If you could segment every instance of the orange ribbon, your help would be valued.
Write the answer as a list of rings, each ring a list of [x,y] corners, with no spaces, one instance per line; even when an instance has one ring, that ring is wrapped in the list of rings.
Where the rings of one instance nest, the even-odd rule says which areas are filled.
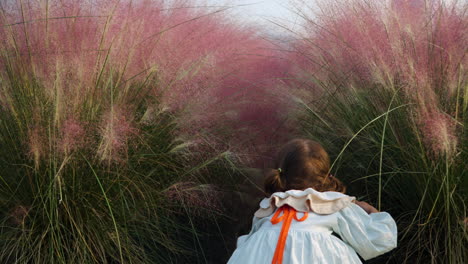
[[[274,225],[279,223],[285,220],[281,230],[280,234],[272,262],[272,264],[281,264],[283,259],[284,251],[285,246],[289,229],[292,221],[294,219],[299,222],[305,221],[308,216],[308,212],[304,212],[304,216],[298,220],[296,213],[298,212],[296,210],[288,205],[284,205],[278,209],[270,221]],[[280,212],[284,213],[280,216],[278,216],[282,213]]]

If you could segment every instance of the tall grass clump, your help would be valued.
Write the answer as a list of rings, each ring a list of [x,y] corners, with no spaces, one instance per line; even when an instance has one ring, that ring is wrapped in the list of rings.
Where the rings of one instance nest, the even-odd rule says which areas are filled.
[[[195,3],[186,1],[107,1],[51,0],[35,1],[22,0],[0,2],[0,263],[204,263],[222,260],[231,245],[223,239],[217,217],[223,213],[223,206],[219,202],[223,189],[237,173],[231,167],[232,155],[219,148],[215,141],[207,141],[209,131],[216,131],[210,124],[224,118],[227,111],[241,109],[226,103],[224,108],[213,104],[227,101],[231,97],[238,102],[242,97],[234,92],[254,88],[252,72],[262,73],[268,79],[269,74],[262,65],[267,65],[268,52],[262,53],[261,48],[264,42],[251,30],[223,17],[224,9],[194,8]]]
[[[353,195],[371,202],[380,209],[389,211],[396,219],[399,227],[399,247],[376,262],[409,263],[466,263],[468,248],[467,214],[468,190],[467,150],[468,136],[466,127],[468,126],[467,31],[466,3],[453,1],[396,0],[392,1],[338,0],[324,2],[312,7],[308,1],[297,1],[304,5],[309,4],[310,10],[301,6],[298,12],[305,22],[290,57],[294,64],[293,79],[290,83],[301,110],[298,115],[304,136],[316,139],[324,144],[334,158],[332,172],[347,182]]]

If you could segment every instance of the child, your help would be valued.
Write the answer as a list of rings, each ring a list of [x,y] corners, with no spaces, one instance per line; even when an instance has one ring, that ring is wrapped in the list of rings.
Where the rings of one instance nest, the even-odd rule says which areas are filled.
[[[238,238],[237,247],[227,264],[259,264],[268,263],[279,264],[332,263],[347,264],[362,263],[356,253],[366,260],[373,258],[389,251],[396,247],[397,231],[395,222],[387,212],[380,212],[367,203],[356,201],[354,197],[346,195],[344,185],[336,178],[329,174],[330,164],[328,155],[318,143],[309,140],[295,139],[285,145],[281,150],[276,163],[277,169],[268,174],[265,180],[265,191],[271,196],[262,200],[260,206],[253,219],[252,231],[248,234]],[[332,231],[338,234],[341,239],[332,235]]]

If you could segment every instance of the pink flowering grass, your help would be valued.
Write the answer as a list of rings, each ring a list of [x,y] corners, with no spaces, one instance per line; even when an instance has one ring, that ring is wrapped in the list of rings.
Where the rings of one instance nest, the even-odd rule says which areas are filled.
[[[113,160],[122,159],[122,156],[127,154],[129,142],[138,134],[138,130],[132,122],[131,118],[129,113],[125,113],[124,110],[118,108],[118,106],[114,106],[109,112],[105,114],[102,122],[102,126],[100,129],[102,136],[102,140],[97,148],[97,153],[101,160],[111,161]]]
[[[84,128],[84,124],[80,123],[75,118],[71,117],[64,121],[62,128],[62,135],[60,139],[62,141],[58,145],[62,148],[61,150],[65,153],[69,153],[75,150],[85,147],[86,143],[86,132]]]
[[[214,246],[227,251],[223,243],[203,241],[198,228],[209,223],[215,225],[220,212],[211,190],[202,189],[209,184],[229,185],[239,174],[233,169],[226,147],[249,154],[256,152],[243,148],[254,142],[266,145],[275,135],[274,128],[281,124],[281,108],[287,104],[273,96],[277,91],[276,80],[288,66],[278,59],[271,45],[259,36],[254,28],[242,25],[226,17],[227,10],[220,8],[185,8],[197,4],[190,1],[80,1],[76,0],[8,1],[0,2],[0,195],[2,201],[0,219],[9,224],[0,230],[0,262],[71,263],[189,263],[209,261],[215,253],[205,250]],[[187,199],[192,194],[185,188],[182,193],[184,198],[178,200],[165,192],[183,182],[192,182],[198,202],[192,204]],[[218,229],[210,238],[220,239],[228,234],[220,234]],[[186,212],[184,204],[198,205]],[[243,139],[243,146],[232,147],[239,139]],[[210,220],[197,221],[196,216],[202,215]],[[258,111],[255,117],[250,111]]]
[[[237,133],[229,133],[231,138],[219,137],[220,148],[226,142],[238,142],[242,138],[246,143],[236,149],[247,154],[263,154],[245,148],[253,143],[262,146],[281,141],[285,134],[273,131],[272,127],[283,127],[285,101],[274,95],[279,92],[278,78],[282,77],[289,66],[277,58],[279,53],[273,50],[274,46],[260,37],[254,28],[229,21],[223,8],[182,8],[190,3],[177,1],[167,7],[160,1],[83,1],[8,1],[3,5],[1,39],[5,56],[21,58],[15,67],[24,67],[45,86],[44,95],[57,103],[56,119],[60,122],[69,115],[74,115],[81,111],[101,112],[108,108],[110,103],[126,104],[131,96],[146,94],[157,97],[162,107],[170,111],[185,109],[187,113],[180,131],[190,136],[195,130],[213,134],[229,126]],[[145,82],[145,92],[135,93],[130,84],[135,81]],[[251,112],[258,112],[254,121],[249,116]],[[109,90],[110,86],[120,87],[114,91]],[[231,125],[224,123],[224,119],[230,119]],[[5,68],[5,61],[0,63],[1,68]],[[229,117],[225,118],[225,113],[232,113]],[[97,116],[85,117],[97,120]]]
[[[359,90],[363,84],[376,84],[392,91],[400,88],[418,108],[415,118],[428,131],[425,117],[431,116],[433,112],[443,112],[449,115],[456,110],[460,113],[460,108],[450,110],[447,106],[460,106],[454,100],[464,93],[461,89],[466,81],[465,70],[468,61],[466,55],[466,20],[462,8],[457,8],[457,2],[449,4],[441,1],[407,0],[395,0],[386,5],[380,1],[352,1],[345,3],[338,1],[323,6],[324,14],[317,14],[317,22],[311,20],[307,27],[308,33],[313,38],[298,42],[297,50],[306,55],[298,65],[303,65],[321,79],[325,79],[334,86],[353,85]],[[434,153],[441,150],[437,145],[432,144]],[[423,133],[422,137],[430,137],[430,133]],[[439,146],[448,144],[440,141]],[[433,142],[436,138],[425,140]],[[449,138],[456,138],[455,134]]]
[[[462,223],[466,217],[467,187],[466,152],[467,100],[467,33],[466,2],[410,0],[378,1],[355,0],[347,1],[320,1],[319,8],[307,11],[300,5],[297,13],[304,19],[304,31],[298,34],[290,58],[293,63],[293,78],[287,82],[303,109],[300,115],[304,134],[323,143],[335,159],[333,168],[338,176],[349,182],[351,191],[394,215],[399,225],[399,246],[389,257],[376,260],[378,264],[384,260],[409,263],[438,262],[465,263],[467,243],[466,228]]]

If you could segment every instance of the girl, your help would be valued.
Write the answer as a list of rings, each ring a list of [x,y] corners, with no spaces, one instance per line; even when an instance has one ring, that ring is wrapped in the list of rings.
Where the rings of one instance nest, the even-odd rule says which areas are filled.
[[[253,219],[252,229],[250,233],[238,238],[237,247],[227,264],[261,264],[265,263],[279,264],[332,263],[347,264],[362,263],[356,253],[366,260],[387,252],[396,247],[397,231],[395,222],[387,212],[381,212],[365,202],[356,201],[354,197],[344,194],[345,186],[336,178],[329,174],[330,164],[328,155],[318,143],[310,140],[296,139],[288,143],[282,148],[276,161],[277,169],[266,175],[265,184],[265,191],[271,196],[262,200],[260,206]],[[332,231],[336,233],[341,239],[332,235]]]

